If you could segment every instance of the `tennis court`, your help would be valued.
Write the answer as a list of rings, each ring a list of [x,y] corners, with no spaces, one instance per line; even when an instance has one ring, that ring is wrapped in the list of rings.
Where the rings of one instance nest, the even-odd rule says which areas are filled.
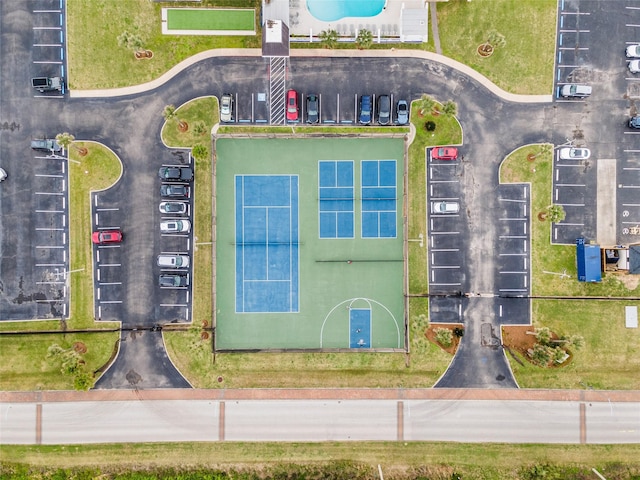
[[[183,35],[255,35],[255,9],[196,8],[161,8],[162,34]]]
[[[217,139],[216,150],[216,344],[217,350],[342,348],[347,349],[404,348],[404,333],[402,213],[402,180],[404,145],[400,139],[239,139]]]

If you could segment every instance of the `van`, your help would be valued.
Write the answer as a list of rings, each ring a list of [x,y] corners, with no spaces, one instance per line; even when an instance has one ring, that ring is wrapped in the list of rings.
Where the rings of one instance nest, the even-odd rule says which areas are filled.
[[[562,97],[569,98],[585,98],[591,95],[592,90],[591,86],[576,84],[569,84],[562,86],[560,93]]]

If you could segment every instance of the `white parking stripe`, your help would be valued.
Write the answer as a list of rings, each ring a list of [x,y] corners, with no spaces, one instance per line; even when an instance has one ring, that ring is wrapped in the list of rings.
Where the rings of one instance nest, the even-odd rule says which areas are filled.
[[[109,301],[103,300],[99,303],[104,304],[121,304],[124,303],[120,300],[113,300]]]
[[[54,263],[52,264],[35,264],[36,267],[44,267],[55,266],[53,267],[65,266],[65,264],[63,262],[62,264],[58,263]]]
[[[66,211],[62,210],[35,210],[36,213],[63,213]]]
[[[39,231],[62,231],[65,229],[61,228],[51,228],[39,227],[34,230]]]
[[[120,285],[123,283],[121,282],[101,282],[100,285],[103,286],[116,285]]]
[[[431,268],[434,269],[458,269],[462,267],[460,266],[438,266],[432,265]]]
[[[122,265],[118,263],[119,264],[101,264],[101,267],[119,267]]]
[[[188,307],[188,304],[160,304],[161,307]]]
[[[57,178],[63,178],[64,176],[65,175],[53,174],[35,174],[36,177],[40,177]]]
[[[61,249],[65,247],[63,246],[37,246],[34,248],[39,249]]]

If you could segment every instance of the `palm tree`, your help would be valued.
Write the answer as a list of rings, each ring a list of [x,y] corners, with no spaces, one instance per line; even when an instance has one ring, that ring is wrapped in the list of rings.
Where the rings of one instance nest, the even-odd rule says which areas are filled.
[[[547,218],[553,223],[558,223],[565,219],[566,214],[562,205],[552,204],[547,207]]]
[[[503,34],[500,33],[496,31],[491,31],[488,36],[487,42],[486,43],[495,48],[500,47],[504,47],[506,44],[506,40]]]
[[[141,38],[137,35],[131,33],[125,30],[122,34],[117,37],[118,44],[123,47],[133,50],[134,54],[137,54],[143,51],[143,42]]]
[[[436,105],[436,101],[431,97],[425,94],[423,94],[417,104],[418,109],[420,114],[423,115],[427,112],[432,112]]]
[[[165,106],[162,113],[165,120],[169,121],[175,118],[177,120],[179,129],[184,132],[188,129],[188,124],[184,121],[179,118],[176,113],[176,109],[174,105],[170,104]]]
[[[88,149],[84,147],[78,147],[73,144],[75,140],[75,136],[68,132],[64,132],[56,135],[55,140],[64,150],[68,150],[70,146],[74,147],[80,156],[84,156],[88,154]]]
[[[331,49],[335,47],[337,43],[338,39],[338,34],[336,30],[331,29],[327,30],[320,31],[319,38],[326,49],[327,48]]]
[[[368,48],[372,45],[373,41],[373,36],[372,32],[366,29],[364,29],[359,31],[355,42],[358,49]]]
[[[208,154],[208,150],[206,146],[200,143],[193,146],[191,153],[195,160],[204,160],[206,159]]]
[[[453,100],[449,100],[444,103],[442,107],[442,111],[445,115],[450,116],[455,116],[457,113],[457,105]]]

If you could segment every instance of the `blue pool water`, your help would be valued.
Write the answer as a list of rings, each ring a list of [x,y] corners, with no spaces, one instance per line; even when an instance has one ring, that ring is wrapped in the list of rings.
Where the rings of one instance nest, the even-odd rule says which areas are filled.
[[[385,5],[385,0],[307,0],[307,9],[316,19],[327,22],[339,20],[346,17],[371,17],[381,13]]]

